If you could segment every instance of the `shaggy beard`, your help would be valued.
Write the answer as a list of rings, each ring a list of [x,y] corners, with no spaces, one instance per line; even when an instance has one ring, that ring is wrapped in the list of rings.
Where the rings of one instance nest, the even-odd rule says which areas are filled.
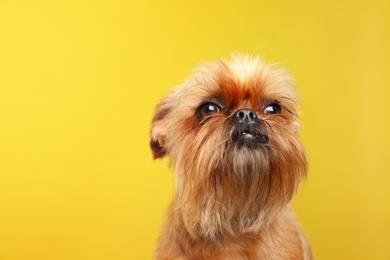
[[[179,154],[176,161],[176,183],[174,208],[190,235],[194,238],[203,238],[215,240],[222,235],[236,236],[240,234],[257,234],[263,226],[268,224],[274,217],[280,208],[285,207],[292,197],[299,180],[294,177],[296,170],[289,168],[277,155],[269,144],[265,144],[255,149],[246,147],[239,147],[228,140],[223,141],[213,140],[215,137],[222,136],[215,133],[210,137],[189,139],[189,143],[185,145],[187,149]],[[282,173],[289,175],[290,180],[285,180]],[[221,144],[215,147],[216,142]]]

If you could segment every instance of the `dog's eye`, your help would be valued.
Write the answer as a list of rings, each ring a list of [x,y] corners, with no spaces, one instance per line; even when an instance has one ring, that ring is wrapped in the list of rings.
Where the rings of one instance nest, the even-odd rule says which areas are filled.
[[[281,106],[277,103],[273,103],[268,105],[267,105],[264,110],[264,113],[267,114],[277,114],[281,112]]]
[[[217,105],[211,102],[208,102],[199,107],[198,111],[198,115],[202,118],[206,116],[207,115],[214,113],[218,113],[220,111],[220,107]]]

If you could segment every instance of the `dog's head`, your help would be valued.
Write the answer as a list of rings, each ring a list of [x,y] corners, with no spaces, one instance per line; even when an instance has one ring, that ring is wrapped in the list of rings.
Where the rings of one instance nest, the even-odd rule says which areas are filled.
[[[306,161],[303,149],[298,138],[297,103],[293,81],[284,71],[265,64],[259,59],[246,56],[238,56],[229,61],[221,61],[200,65],[192,76],[166,96],[156,107],[150,134],[150,143],[154,158],[169,156],[176,173],[175,206],[182,211],[188,229],[194,233],[206,233],[214,236],[216,231],[225,229],[232,233],[237,229],[249,231],[259,228],[257,220],[265,213],[284,206],[289,202],[306,171]]]

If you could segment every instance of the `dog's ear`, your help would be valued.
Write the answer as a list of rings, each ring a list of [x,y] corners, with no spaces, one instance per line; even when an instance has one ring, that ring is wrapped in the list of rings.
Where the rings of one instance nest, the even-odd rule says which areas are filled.
[[[150,133],[150,146],[153,154],[153,158],[156,159],[163,158],[168,152],[165,146],[165,141],[167,129],[167,115],[171,112],[171,108],[169,100],[169,96],[161,100],[159,104],[156,106],[152,122]]]

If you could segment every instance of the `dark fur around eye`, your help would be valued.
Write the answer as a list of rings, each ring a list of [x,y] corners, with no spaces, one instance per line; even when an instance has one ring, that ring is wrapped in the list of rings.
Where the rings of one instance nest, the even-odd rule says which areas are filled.
[[[219,113],[221,109],[222,108],[218,105],[212,102],[206,102],[199,106],[197,110],[196,115],[200,121],[202,119],[206,116],[215,113]]]
[[[275,102],[276,103],[272,103],[268,105],[264,108],[264,113],[267,114],[278,114],[280,113],[282,108],[280,104]]]

